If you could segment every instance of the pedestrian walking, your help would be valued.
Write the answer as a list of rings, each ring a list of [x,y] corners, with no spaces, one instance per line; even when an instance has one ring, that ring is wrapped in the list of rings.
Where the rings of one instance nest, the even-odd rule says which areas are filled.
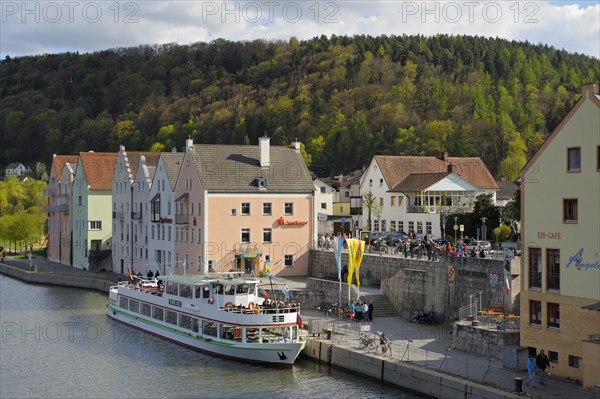
[[[526,386],[529,387],[530,382],[531,383],[533,388],[535,388],[535,376],[536,366],[535,362],[534,357],[532,354],[528,360],[527,368],[528,370],[528,378],[526,382]]]
[[[374,311],[373,301],[371,300],[369,300],[368,313],[368,321],[371,322],[373,321],[373,309]]]
[[[540,370],[540,379],[539,381],[540,385],[544,385],[544,376],[546,368],[550,366],[550,363],[548,358],[543,349],[542,349],[535,359],[536,361],[536,365]]]
[[[368,313],[370,309],[369,305],[365,302],[362,307],[364,321],[367,322],[368,320]]]

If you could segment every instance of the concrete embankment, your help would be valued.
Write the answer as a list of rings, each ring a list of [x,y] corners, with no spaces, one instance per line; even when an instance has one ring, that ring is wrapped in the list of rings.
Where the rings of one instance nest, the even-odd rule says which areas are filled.
[[[32,271],[26,270],[21,267],[10,265],[6,263],[0,263],[0,273],[31,283],[45,284],[63,286],[77,288],[91,289],[109,293],[110,286],[116,285],[116,281],[106,279],[94,273],[82,271],[74,271],[75,273],[66,274],[62,273],[37,271]]]
[[[491,387],[430,370],[413,366],[404,362],[396,361],[355,351],[351,348],[335,345],[329,340],[309,336],[304,350],[301,355],[328,365],[341,368],[351,372],[387,383],[403,387],[415,392],[436,398],[451,399],[474,399],[479,398],[484,399],[507,399],[517,398],[521,396]]]

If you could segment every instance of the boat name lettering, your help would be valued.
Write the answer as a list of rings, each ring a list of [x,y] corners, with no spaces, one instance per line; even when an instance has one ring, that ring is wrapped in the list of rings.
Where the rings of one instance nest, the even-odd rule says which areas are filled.
[[[178,300],[170,299],[169,300],[169,304],[172,305],[180,307],[182,307],[182,302]]]

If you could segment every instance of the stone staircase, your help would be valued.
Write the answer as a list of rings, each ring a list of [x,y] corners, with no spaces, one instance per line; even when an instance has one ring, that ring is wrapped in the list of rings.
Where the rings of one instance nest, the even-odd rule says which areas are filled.
[[[396,317],[400,315],[396,310],[392,304],[385,295],[367,293],[363,296],[361,292],[361,297],[368,301],[371,300],[373,301],[374,309],[373,318],[384,317]]]

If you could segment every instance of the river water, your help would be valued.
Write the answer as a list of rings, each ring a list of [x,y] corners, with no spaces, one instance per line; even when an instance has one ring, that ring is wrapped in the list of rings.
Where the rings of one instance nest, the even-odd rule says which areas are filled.
[[[0,345],[0,398],[258,398],[262,399],[279,398],[405,398],[414,399],[420,396],[364,378],[300,358],[290,370],[242,363],[192,351],[109,320],[105,315],[107,294],[87,290],[29,284],[0,274],[0,321],[2,334]]]

